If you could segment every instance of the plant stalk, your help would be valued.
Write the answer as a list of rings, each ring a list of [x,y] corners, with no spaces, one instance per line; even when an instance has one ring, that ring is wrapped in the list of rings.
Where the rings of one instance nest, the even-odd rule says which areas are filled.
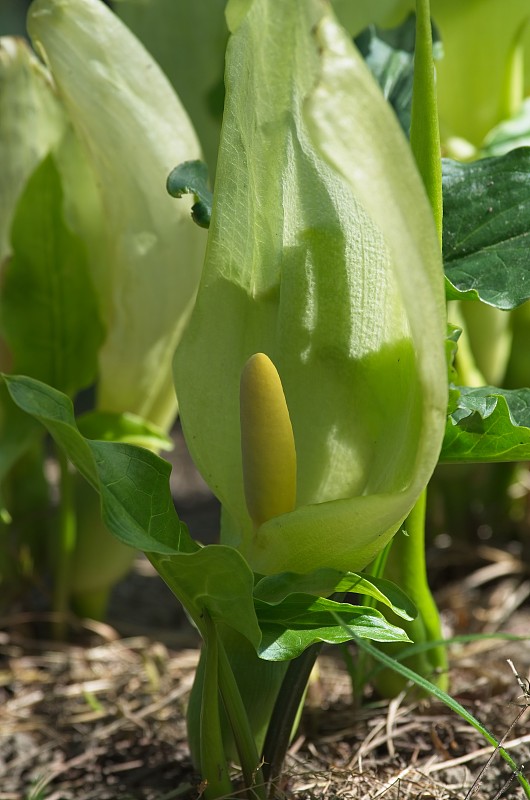
[[[205,662],[200,721],[200,765],[206,784],[204,794],[205,800],[214,800],[231,794],[233,788],[229,775],[224,750],[220,719],[219,696],[219,642],[215,625],[206,609],[203,613],[206,634],[205,639]]]
[[[230,723],[240,760],[243,774],[247,788],[253,790],[253,796],[261,800],[265,800],[265,781],[261,767],[259,757],[245,707],[224,647],[219,637],[218,642],[219,674],[219,685],[224,706]]]
[[[442,222],[443,212],[442,189],[442,172],[440,152],[440,140],[434,64],[432,48],[432,32],[430,16],[430,0],[416,0],[416,39],[414,63],[414,72],[410,134],[410,145],[423,181],[432,210],[440,244],[442,243]]]
[[[270,796],[274,796],[274,787],[273,782],[281,775],[283,763],[302,703],[310,675],[323,643],[316,643],[309,647],[299,656],[290,662],[278,694],[271,717],[263,749],[263,771],[270,788]]]
[[[437,607],[429,588],[425,560],[425,524],[426,490],[424,490],[405,522],[401,531],[394,537],[391,555],[385,576],[401,587],[415,604],[418,610],[418,616],[410,622],[405,622],[390,615],[390,619],[404,629],[414,644],[433,643],[442,640],[440,621]],[[447,661],[446,646],[439,644],[407,656],[406,652],[410,644],[380,644],[377,648],[393,658],[399,654],[400,659],[424,678],[428,678],[436,682],[442,688],[447,687]],[[386,697],[396,696],[406,685],[398,671],[385,670],[380,672],[375,680],[378,690]]]

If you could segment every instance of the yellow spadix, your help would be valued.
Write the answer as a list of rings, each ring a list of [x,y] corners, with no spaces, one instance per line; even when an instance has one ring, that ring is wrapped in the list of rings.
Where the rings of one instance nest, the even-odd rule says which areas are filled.
[[[273,363],[268,356],[257,352],[248,359],[242,370],[240,389],[241,442],[245,497],[249,515],[257,528],[272,518],[293,511],[296,501],[296,453],[291,421],[280,377]]]

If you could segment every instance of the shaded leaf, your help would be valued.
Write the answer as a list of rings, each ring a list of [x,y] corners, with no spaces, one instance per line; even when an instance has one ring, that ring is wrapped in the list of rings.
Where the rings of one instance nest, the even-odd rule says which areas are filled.
[[[5,386],[0,383],[0,520],[6,522],[10,521],[10,515],[5,503],[1,488],[2,484],[10,470],[31,446],[35,440],[42,436],[43,432],[41,427],[30,417],[19,409],[10,397]]]
[[[204,255],[205,234],[189,223],[189,198],[176,204],[163,188],[171,167],[183,161],[200,157],[199,144],[183,106],[163,72],[128,28],[100,0],[34,0],[29,11],[27,25],[34,46],[43,54],[98,188],[97,210],[104,208],[103,218],[97,221],[97,231],[102,237],[100,263],[91,258],[101,296],[101,313],[107,327],[107,336],[99,352],[98,407],[107,411],[131,411],[165,428],[173,422],[177,402],[171,374],[172,356],[195,298]]]
[[[48,152],[59,143],[65,128],[65,116],[46,70],[37,59],[26,41],[22,38],[2,37],[0,41],[0,163],[2,167],[0,171],[0,263],[11,251],[9,234],[17,202],[29,177]]]
[[[366,61],[367,65],[379,84],[384,95],[394,110],[405,133],[409,135],[411,116],[412,90],[414,71],[414,57],[416,25],[415,14],[409,14],[402,24],[388,30],[371,24],[353,40]],[[433,29],[433,42],[435,58],[439,58],[443,53],[437,32]]]
[[[208,187],[208,168],[204,162],[197,160],[183,162],[173,169],[167,178],[167,191],[172,197],[179,198],[186,194],[194,194],[195,202],[191,210],[192,219],[201,227],[208,228],[210,224],[213,196]]]
[[[530,149],[522,148],[501,157],[484,159],[468,164],[444,160],[443,167],[444,222],[443,231],[443,251],[445,272],[449,282],[447,299],[479,299],[488,304],[503,309],[511,309],[530,299],[530,261],[528,257],[530,226]]]

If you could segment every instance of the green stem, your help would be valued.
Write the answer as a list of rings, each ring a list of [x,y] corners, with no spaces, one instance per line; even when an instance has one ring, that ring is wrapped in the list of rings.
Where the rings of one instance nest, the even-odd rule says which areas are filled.
[[[224,647],[220,639],[218,639],[219,673],[219,684],[224,705],[232,730],[240,760],[243,774],[247,788],[253,788],[253,796],[261,800],[265,800],[265,782],[262,770],[259,764],[260,760],[244,704]]]
[[[388,570],[385,576],[401,587],[415,604],[418,610],[418,615],[411,623],[392,619],[404,629],[412,641],[416,644],[440,641],[442,637],[438,610],[429,588],[425,558],[425,525],[426,491],[425,489],[403,525],[403,530],[394,537],[391,557],[388,562]],[[444,645],[439,645],[403,658],[408,665],[421,675],[437,681],[443,687],[447,684],[447,653]],[[394,696],[404,688],[404,681],[398,673],[386,669],[375,681],[379,691],[386,696]],[[394,656],[407,651],[408,644],[379,645],[380,650]]]
[[[69,607],[71,588],[71,571],[76,542],[77,527],[75,511],[73,475],[68,461],[62,450],[57,448],[57,459],[60,471],[60,501],[57,538],[56,568],[54,574],[53,601],[53,610],[57,616],[53,629],[55,639],[64,639],[66,632],[66,624]]]
[[[224,750],[220,719],[219,698],[219,642],[215,625],[207,610],[203,610],[203,618],[206,632],[205,641],[205,662],[200,721],[200,755],[201,769],[207,784],[204,794],[205,800],[214,800],[232,794],[232,785],[229,776]]]
[[[297,658],[291,661],[289,665],[279,691],[269,724],[263,750],[263,769],[266,779],[270,783],[271,793],[275,793],[273,783],[281,775],[282,767],[304,696],[311,672],[323,643],[317,643],[308,648]]]
[[[443,213],[442,190],[442,173],[440,151],[440,140],[434,66],[432,50],[432,33],[430,17],[430,0],[416,0],[416,37],[410,135],[410,144],[431,205],[440,243],[442,242],[442,219]]]
[[[400,552],[403,567],[402,574],[404,579],[405,591],[410,590],[410,596],[418,609],[422,619],[427,641],[432,641],[441,639],[440,621],[437,607],[429,588],[425,556],[425,520],[427,491],[424,490],[407,518],[405,526],[408,536],[402,537]],[[432,666],[445,670],[447,666],[445,647],[439,647],[432,651]]]

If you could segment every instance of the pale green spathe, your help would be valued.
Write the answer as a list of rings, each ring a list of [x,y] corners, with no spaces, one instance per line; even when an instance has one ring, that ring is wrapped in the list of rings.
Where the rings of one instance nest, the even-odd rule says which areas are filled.
[[[54,92],[49,76],[23,40],[15,37],[1,37],[0,42],[0,263],[0,281],[5,267],[6,259],[11,255],[10,230],[17,203],[27,181],[33,170],[47,153],[60,140],[65,127],[64,115]],[[11,367],[11,354],[4,340],[0,336],[0,368],[8,371]]]
[[[105,411],[131,411],[166,428],[175,414],[176,402],[171,382],[171,357],[191,309],[199,278],[204,248],[204,233],[190,223],[188,201],[175,202],[168,196],[164,185],[169,172],[178,162],[201,157],[197,139],[187,116],[164,74],[140,43],[100,0],[36,0],[29,11],[28,29],[36,47],[43,53],[75,130],[85,149],[99,189],[104,216],[108,286],[99,289],[108,336],[100,354],[98,406]]]
[[[26,183],[33,170],[50,150],[60,140],[66,125],[66,121],[48,74],[33,54],[24,40],[12,37],[1,37],[0,42],[0,162],[1,166],[0,175],[0,264],[11,251],[10,242],[10,228],[17,202]]]
[[[193,457],[224,507],[223,541],[239,547],[256,572],[271,573],[287,570],[303,572],[323,566],[356,570],[366,565],[398,528],[429,479],[437,459],[444,430],[447,392],[443,345],[445,320],[443,274],[436,234],[428,203],[404,137],[354,47],[321,1],[254,0],[246,4],[228,5],[228,20],[237,26],[227,49],[227,97],[205,269],[191,324],[176,354],[175,368],[184,429]],[[238,422],[238,386],[243,363],[253,352],[267,353],[279,371],[293,427],[297,457],[297,509],[268,521],[254,534],[244,501]]]

